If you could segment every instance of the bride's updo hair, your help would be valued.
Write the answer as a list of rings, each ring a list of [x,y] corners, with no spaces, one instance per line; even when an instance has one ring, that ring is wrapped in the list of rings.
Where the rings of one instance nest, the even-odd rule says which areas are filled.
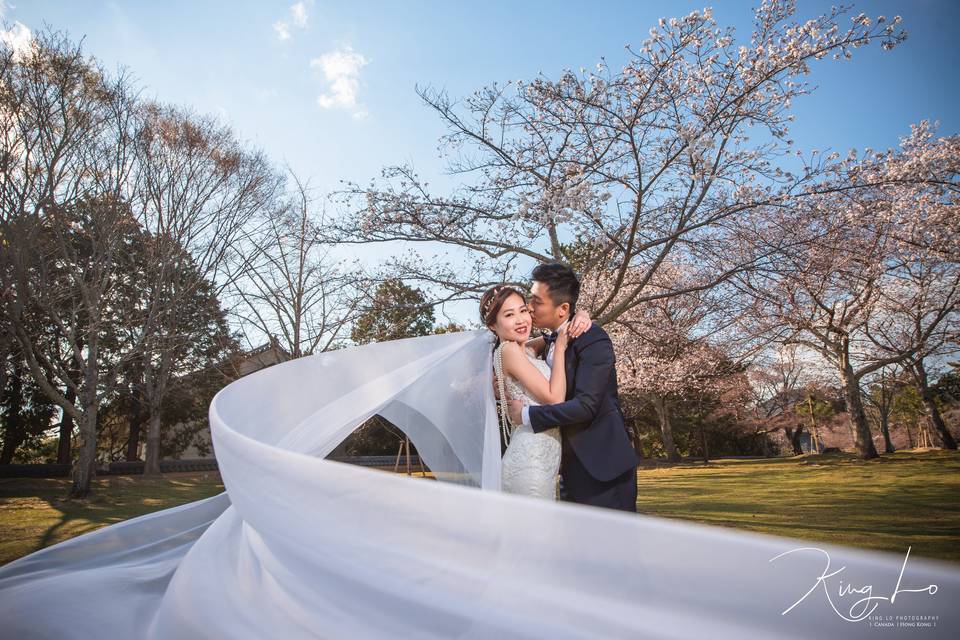
[[[495,324],[497,316],[504,302],[512,295],[518,295],[526,301],[525,295],[513,287],[506,285],[497,285],[487,290],[482,296],[480,302],[480,316],[484,326],[489,327]]]

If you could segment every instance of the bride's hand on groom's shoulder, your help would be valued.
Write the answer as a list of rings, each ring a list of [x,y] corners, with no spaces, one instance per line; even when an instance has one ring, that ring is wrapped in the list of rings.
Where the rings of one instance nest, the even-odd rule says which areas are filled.
[[[575,338],[589,330],[593,323],[589,315],[585,312],[580,310],[571,318],[567,325],[567,331],[571,340]]]

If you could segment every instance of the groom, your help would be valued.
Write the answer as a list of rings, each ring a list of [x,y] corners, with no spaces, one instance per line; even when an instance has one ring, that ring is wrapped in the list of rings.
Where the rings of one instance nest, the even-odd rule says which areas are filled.
[[[509,418],[515,424],[530,425],[536,433],[559,425],[562,441],[562,459],[560,469],[562,484],[561,500],[628,511],[636,512],[637,487],[636,476],[638,460],[627,434],[619,402],[612,341],[597,323],[569,344],[563,363],[552,363],[553,345],[557,330],[575,311],[580,285],[578,278],[572,269],[562,264],[543,264],[533,270],[530,304],[532,317],[537,327],[551,330],[546,358],[550,366],[566,366],[566,401],[558,404],[524,406],[520,400],[509,400]]]

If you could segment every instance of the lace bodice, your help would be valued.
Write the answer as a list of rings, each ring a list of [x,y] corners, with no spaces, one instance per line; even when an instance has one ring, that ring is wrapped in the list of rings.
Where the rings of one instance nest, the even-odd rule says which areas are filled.
[[[521,425],[512,429],[507,450],[502,460],[501,486],[504,491],[552,500],[556,498],[556,475],[559,469],[561,453],[561,440],[558,428],[551,428],[538,433],[533,432],[531,426]],[[511,398],[523,400],[527,404],[535,405],[540,403],[530,395],[520,383],[509,375],[504,375],[504,389]],[[550,365],[525,350],[525,354],[531,363],[549,380],[551,373]]]

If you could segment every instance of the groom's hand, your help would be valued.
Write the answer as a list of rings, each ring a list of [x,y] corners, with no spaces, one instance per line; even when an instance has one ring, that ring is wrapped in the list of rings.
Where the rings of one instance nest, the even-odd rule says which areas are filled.
[[[508,415],[510,423],[514,425],[522,425],[522,413],[523,403],[521,400],[511,399],[508,403]]]

